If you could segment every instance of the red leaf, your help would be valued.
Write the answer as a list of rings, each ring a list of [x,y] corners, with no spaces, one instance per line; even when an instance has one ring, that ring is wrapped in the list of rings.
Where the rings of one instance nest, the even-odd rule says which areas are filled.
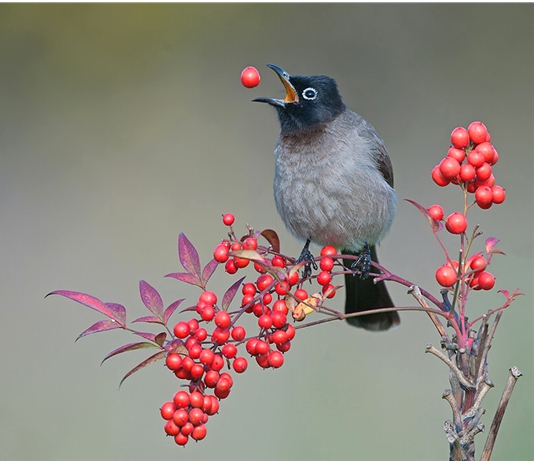
[[[174,278],[180,281],[194,285],[199,287],[202,288],[202,283],[198,277],[192,274],[186,273],[170,273],[172,274],[168,274],[164,277],[169,277]]]
[[[221,308],[224,310],[228,310],[229,307],[236,294],[240,287],[242,282],[245,278],[246,277],[243,277],[238,280],[227,290],[223,296],[223,298],[221,304]]]
[[[434,233],[437,232],[443,228],[443,224],[439,221],[434,220],[434,219],[429,213],[426,208],[414,201],[409,199],[404,199],[413,205],[426,217],[428,221],[431,226]]]
[[[207,263],[202,272],[202,277],[201,279],[203,286],[202,288],[205,288],[209,280],[215,271],[219,264],[216,260],[212,259],[211,261]]]
[[[268,229],[262,231],[260,235],[262,235],[268,242],[275,253],[279,253],[280,251],[280,242],[279,238],[277,234],[274,230]]]
[[[139,342],[127,344],[118,348],[114,350],[104,357],[101,364],[108,359],[121,353],[127,352],[129,351],[147,348],[158,348],[158,346],[154,344],[146,342]]]
[[[123,382],[130,376],[134,373],[147,366],[155,362],[164,358],[168,351],[164,350],[158,352],[145,360],[131,370],[124,376],[120,382],[119,387],[120,388]]]
[[[87,335],[100,332],[121,328],[121,327],[116,321],[112,320],[102,320],[97,322],[93,325],[84,331],[77,337],[75,341]]]
[[[185,299],[179,299],[168,306],[164,312],[164,324],[166,325],[169,319],[175,311],[184,300]]]
[[[145,322],[146,323],[155,323],[164,325],[163,321],[157,317],[153,316],[144,316],[146,317],[141,317],[132,321],[131,323]]]
[[[487,254],[500,254],[505,255],[505,253],[500,250],[498,250],[495,248],[497,244],[500,240],[494,237],[490,237],[486,239],[485,244]]]
[[[200,260],[197,252],[195,248],[182,232],[181,234],[180,232],[178,244],[178,248],[179,258],[181,263],[184,268],[188,273],[196,276],[197,280],[200,280],[201,276]]]
[[[163,320],[163,303],[162,299],[157,290],[145,281],[141,280],[139,283],[140,295],[143,302],[147,309],[151,311],[154,315]]]
[[[78,292],[65,290],[56,290],[45,296],[54,295],[60,295],[84,305],[93,309],[105,315],[118,323],[122,328],[126,328],[125,321],[125,310],[123,306],[120,310],[118,304],[104,303],[98,299],[90,295]]]

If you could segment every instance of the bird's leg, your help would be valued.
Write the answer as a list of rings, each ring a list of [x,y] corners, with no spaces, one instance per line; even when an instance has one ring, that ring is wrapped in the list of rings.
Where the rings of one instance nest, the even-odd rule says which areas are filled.
[[[309,249],[310,242],[312,241],[308,238],[302,250],[300,255],[296,261],[296,265],[304,260],[305,263],[303,271],[303,277],[307,278],[311,275],[312,271],[312,266],[315,271],[318,267],[312,254]]]
[[[364,247],[361,252],[358,258],[351,266],[351,270],[360,270],[360,279],[364,279],[368,278],[370,272],[371,266],[371,254],[370,249],[368,243],[365,243]]]

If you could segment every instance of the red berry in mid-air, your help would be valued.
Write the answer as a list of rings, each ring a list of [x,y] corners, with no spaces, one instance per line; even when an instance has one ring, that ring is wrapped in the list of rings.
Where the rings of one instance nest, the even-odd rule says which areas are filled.
[[[468,146],[470,141],[468,132],[469,131],[462,127],[457,127],[452,131],[450,139],[453,146],[460,149]]]
[[[258,71],[255,67],[249,66],[244,69],[241,74],[241,83],[247,88],[253,88],[259,85],[260,81],[260,75]]]
[[[465,217],[462,213],[456,212],[448,216],[446,223],[446,227],[449,232],[453,234],[460,234],[464,232],[467,228],[467,221]]]
[[[433,205],[427,209],[428,213],[431,215],[434,220],[440,221],[444,216],[444,212],[443,208],[439,205]]]
[[[228,214],[223,215],[223,222],[226,226],[230,226],[234,223],[235,219],[234,215],[230,213],[226,213]]]
[[[486,126],[482,122],[476,121],[469,124],[468,131],[469,137],[475,144],[479,144],[484,143],[486,139],[488,134]]]

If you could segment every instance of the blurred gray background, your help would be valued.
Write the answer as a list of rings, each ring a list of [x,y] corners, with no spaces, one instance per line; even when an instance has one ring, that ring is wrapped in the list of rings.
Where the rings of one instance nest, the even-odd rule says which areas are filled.
[[[454,4],[446,5],[301,4],[29,5],[0,5],[0,93],[1,327],[0,458],[4,460],[211,460],[443,460],[449,456],[442,425],[451,411],[440,395],[448,385],[446,366],[424,353],[425,344],[440,342],[425,314],[403,313],[401,327],[387,334],[369,334],[341,323],[300,331],[282,369],[262,371],[255,365],[237,379],[231,397],[222,402],[220,414],[209,421],[207,439],[182,450],[164,436],[158,407],[172,396],[180,384],[159,364],[140,372],[116,390],[121,377],[148,354],[136,351],[98,366],[105,353],[136,338],[120,330],[73,341],[81,331],[101,318],[97,313],[60,297],[43,298],[55,288],[81,291],[127,306],[130,320],[146,314],[138,295],[138,281],[143,278],[160,290],[167,304],[183,296],[193,302],[199,291],[162,276],[180,270],[176,254],[177,234],[182,231],[197,245],[204,263],[225,232],[220,213],[235,212],[239,230],[248,223],[259,229],[270,227],[280,232],[283,251],[296,255],[301,247],[283,228],[272,201],[273,150],[279,126],[272,108],[249,103],[254,97],[283,95],[282,85],[265,64],[273,62],[296,74],[324,73],[336,78],[347,105],[367,118],[383,136],[392,158],[399,201],[396,221],[379,251],[383,265],[438,294],[433,272],[445,259],[420,213],[403,199],[412,198],[426,206],[440,202],[448,214],[461,206],[460,189],[434,187],[429,172],[447,151],[451,129],[480,119],[488,126],[501,160],[495,168],[497,183],[507,188],[507,202],[488,211],[471,210],[470,224],[480,223],[486,236],[497,236],[506,257],[495,257],[491,270],[497,276],[497,289],[471,296],[471,318],[504,302],[496,290],[520,288],[525,294],[504,315],[490,354],[490,375],[495,385],[486,400],[484,422],[488,429],[512,364],[524,372],[510,401],[492,460],[532,460],[533,446],[533,239],[533,5]],[[264,77],[259,87],[248,91],[238,81],[242,68],[254,64]],[[390,287],[398,306],[415,304],[402,287]],[[221,273],[212,286],[221,293],[230,280]],[[452,252],[457,240],[443,236]],[[478,437],[478,454],[482,450],[484,435]],[[341,307],[344,294],[333,305]]]

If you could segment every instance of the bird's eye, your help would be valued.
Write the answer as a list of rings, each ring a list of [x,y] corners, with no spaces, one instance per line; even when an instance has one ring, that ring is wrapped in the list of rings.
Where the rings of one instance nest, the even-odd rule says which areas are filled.
[[[302,94],[303,98],[307,100],[312,100],[316,99],[317,95],[317,90],[311,87],[307,88],[302,92]]]

